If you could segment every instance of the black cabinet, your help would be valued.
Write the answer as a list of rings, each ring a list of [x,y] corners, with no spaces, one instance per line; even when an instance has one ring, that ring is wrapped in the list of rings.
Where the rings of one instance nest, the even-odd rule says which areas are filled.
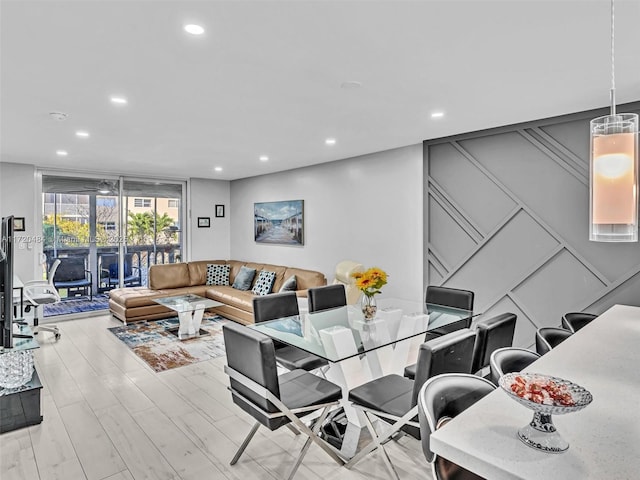
[[[36,370],[34,368],[32,379],[13,393],[0,395],[0,433],[6,432],[41,423],[43,418],[41,414],[41,406],[40,402],[42,386]]]

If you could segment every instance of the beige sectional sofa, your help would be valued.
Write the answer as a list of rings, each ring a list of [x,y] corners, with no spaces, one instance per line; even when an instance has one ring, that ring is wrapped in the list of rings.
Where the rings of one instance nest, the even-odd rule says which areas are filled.
[[[191,293],[215,300],[224,304],[208,310],[247,325],[254,322],[252,300],[255,295],[250,290],[246,291],[236,289],[231,286],[242,265],[256,270],[255,282],[261,269],[277,273],[271,292],[278,292],[283,283],[294,274],[297,282],[297,295],[305,297],[308,288],[326,285],[325,275],[321,272],[285,266],[230,260],[210,260],[152,266],[149,270],[149,287],[128,287],[111,290],[109,303],[110,311],[114,316],[125,323],[169,317],[175,315],[173,311],[154,302],[155,298]],[[229,285],[206,286],[207,264],[230,264]]]

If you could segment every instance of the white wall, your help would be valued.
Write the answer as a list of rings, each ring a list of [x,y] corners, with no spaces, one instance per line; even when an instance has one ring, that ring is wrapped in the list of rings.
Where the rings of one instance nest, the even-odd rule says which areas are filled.
[[[14,260],[14,270],[24,281],[36,278],[37,257],[35,251],[41,247],[33,242],[37,239],[35,234],[36,202],[36,172],[34,166],[14,163],[0,162],[0,217],[11,215],[25,218],[25,232],[15,232],[16,241]]]
[[[323,271],[330,283],[334,277],[335,265],[342,260],[349,259],[363,263],[366,267],[379,266],[389,274],[389,283],[383,290],[382,298],[394,297],[414,301],[421,301],[423,293],[422,258],[423,254],[422,144],[420,144],[329,163],[231,182],[231,258],[241,260],[287,265]],[[260,244],[254,243],[253,226],[253,214],[254,202],[259,202],[304,199],[304,246],[287,246]]]
[[[189,220],[191,229],[190,246],[190,260],[228,259],[230,255],[230,210],[229,206],[230,200],[230,183],[226,181],[192,178],[190,182],[190,203],[191,215]],[[210,228],[198,228],[197,217],[210,217]],[[217,204],[225,205],[225,218],[216,218],[214,209]]]

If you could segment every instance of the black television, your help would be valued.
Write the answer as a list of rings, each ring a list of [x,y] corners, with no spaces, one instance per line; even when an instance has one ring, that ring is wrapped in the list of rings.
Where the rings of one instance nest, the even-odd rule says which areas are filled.
[[[13,239],[13,216],[9,216],[2,218],[0,242],[0,296],[1,300],[0,305],[0,344],[5,348],[12,348],[13,344]]]

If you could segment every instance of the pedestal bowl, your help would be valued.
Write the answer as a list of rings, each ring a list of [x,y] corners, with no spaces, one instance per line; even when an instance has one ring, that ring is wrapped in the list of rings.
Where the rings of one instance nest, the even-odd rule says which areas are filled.
[[[565,414],[578,411],[586,407],[593,399],[591,393],[584,388],[565,379],[536,373],[510,373],[502,376],[499,381],[500,385],[510,397],[526,407],[534,411],[533,419],[525,426],[518,430],[518,437],[527,445],[535,449],[549,453],[564,453],[569,447],[568,442],[561,437],[552,421],[552,415]]]

